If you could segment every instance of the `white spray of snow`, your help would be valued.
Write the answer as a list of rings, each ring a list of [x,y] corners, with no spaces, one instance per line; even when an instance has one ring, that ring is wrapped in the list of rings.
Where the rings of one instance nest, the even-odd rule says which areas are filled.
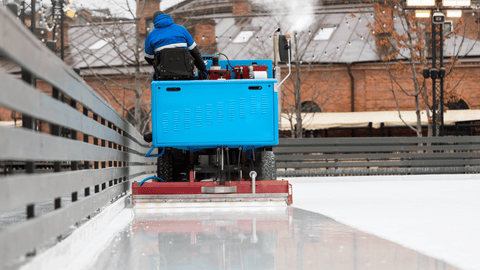
[[[278,12],[282,13],[287,12],[285,17],[283,13],[279,18],[279,21],[283,24],[282,27],[286,27],[290,31],[294,32],[298,32],[303,31],[309,28],[314,21],[314,8],[316,0],[253,0],[253,3],[261,5],[272,12],[276,13]]]

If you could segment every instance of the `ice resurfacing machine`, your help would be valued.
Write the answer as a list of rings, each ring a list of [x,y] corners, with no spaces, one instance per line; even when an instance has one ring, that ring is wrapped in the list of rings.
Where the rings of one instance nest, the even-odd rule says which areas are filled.
[[[218,55],[205,57],[209,77],[205,80],[158,80],[151,83],[152,101],[152,132],[146,140],[154,143],[147,156],[151,156],[152,149],[158,148],[157,161],[157,175],[149,178],[153,182],[133,182],[132,187],[132,203],[140,207],[179,207],[194,204],[215,206],[224,205],[283,205],[292,203],[292,189],[288,181],[276,181],[275,157],[271,148],[279,142],[278,126],[279,120],[279,89],[274,70],[277,60],[275,51],[275,60],[251,60],[219,60]],[[280,36],[280,50],[289,48],[288,36]]]

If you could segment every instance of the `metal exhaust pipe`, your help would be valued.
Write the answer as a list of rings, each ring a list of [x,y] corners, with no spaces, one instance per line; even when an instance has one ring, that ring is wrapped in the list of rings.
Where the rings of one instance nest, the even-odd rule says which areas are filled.
[[[274,63],[273,74],[275,74],[276,68],[278,65],[278,33],[280,32],[280,28],[278,28],[274,31],[273,35],[273,39],[274,53]]]
[[[251,171],[250,174],[251,179],[252,177],[252,194],[256,194],[256,181],[257,173],[255,171]]]

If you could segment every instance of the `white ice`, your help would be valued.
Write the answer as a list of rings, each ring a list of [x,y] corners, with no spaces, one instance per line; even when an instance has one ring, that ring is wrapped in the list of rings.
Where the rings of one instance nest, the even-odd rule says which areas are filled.
[[[278,178],[289,180],[293,185],[293,206],[325,215],[354,228],[370,233],[433,257],[444,261],[462,269],[480,269],[480,175],[468,174],[470,175],[428,175],[406,176],[323,177],[295,178]]]

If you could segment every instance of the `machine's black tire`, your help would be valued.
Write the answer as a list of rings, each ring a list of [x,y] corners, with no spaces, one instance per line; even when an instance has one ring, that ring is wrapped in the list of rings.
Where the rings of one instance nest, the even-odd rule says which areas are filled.
[[[165,150],[165,153],[161,156],[157,158],[157,175],[160,179],[161,178],[167,182],[172,182],[173,180],[173,155],[171,151],[169,150]]]
[[[148,132],[144,134],[143,137],[146,142],[151,143],[153,139],[153,135],[152,132]]]
[[[273,152],[274,151],[261,151],[257,156],[258,159],[256,168],[257,170],[258,175],[257,179],[260,180],[276,180],[276,165],[275,156]]]
[[[188,181],[189,169],[189,156],[190,158],[189,152],[187,152],[180,150],[176,149],[172,149],[172,181],[176,182],[179,181]]]

